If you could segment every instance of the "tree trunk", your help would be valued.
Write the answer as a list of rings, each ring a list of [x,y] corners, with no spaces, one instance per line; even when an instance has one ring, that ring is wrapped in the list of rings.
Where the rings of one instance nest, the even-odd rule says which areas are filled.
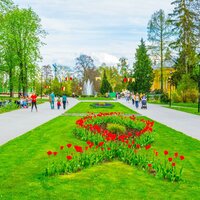
[[[10,68],[9,71],[9,87],[10,97],[13,97],[13,79],[12,68]]]

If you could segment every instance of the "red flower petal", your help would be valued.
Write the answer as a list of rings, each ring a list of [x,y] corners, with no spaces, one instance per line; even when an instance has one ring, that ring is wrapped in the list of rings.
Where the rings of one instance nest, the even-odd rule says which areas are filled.
[[[180,160],[184,160],[185,157],[182,155],[180,156]]]
[[[72,156],[71,157],[70,155],[65,157],[69,160],[73,159],[72,158]]]

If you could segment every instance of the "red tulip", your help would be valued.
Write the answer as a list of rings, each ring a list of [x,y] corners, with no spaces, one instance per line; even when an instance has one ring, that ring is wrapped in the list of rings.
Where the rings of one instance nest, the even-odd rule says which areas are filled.
[[[184,160],[184,156],[182,154],[180,157],[180,160]]]
[[[72,144],[67,144],[67,147],[70,148],[71,148]]]
[[[168,155],[168,151],[166,149],[164,152],[164,155]]]
[[[71,157],[70,155],[65,157],[69,160],[73,159],[72,158],[72,156]]]
[[[147,150],[151,148],[151,147],[150,143],[149,145],[145,146],[146,151]]]
[[[53,152],[52,151],[48,151],[47,153],[49,156],[52,155]]]
[[[86,152],[87,151],[89,147],[87,145],[85,148]]]
[[[152,166],[153,165],[149,163],[148,166],[149,167],[151,168]]]
[[[99,146],[103,146],[104,142],[99,142],[98,146],[99,144]]]
[[[107,150],[111,150],[110,146],[109,148],[108,146]]]
[[[172,163],[172,166],[175,167],[176,165],[176,163]]]
[[[175,158],[178,157],[178,152],[174,153],[174,156]]]
[[[155,155],[158,156],[158,152],[156,150]]]
[[[131,148],[133,146],[129,144],[128,147],[129,148]]]
[[[168,158],[168,161],[171,162],[172,160],[172,158]]]
[[[53,152],[53,153],[55,157],[58,153],[59,152]]]
[[[64,148],[64,146],[60,146],[60,150],[63,150]]]
[[[140,144],[136,144],[136,148],[139,149],[140,148]]]
[[[74,146],[75,150],[78,152],[83,153],[83,150],[81,146]]]
[[[134,146],[135,141],[133,139],[132,143]]]

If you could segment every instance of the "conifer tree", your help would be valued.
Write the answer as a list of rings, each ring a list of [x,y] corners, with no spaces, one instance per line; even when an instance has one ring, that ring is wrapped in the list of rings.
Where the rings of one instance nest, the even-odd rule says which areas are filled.
[[[141,43],[136,51],[135,57],[136,63],[135,61],[133,68],[134,66],[135,88],[135,92],[144,93],[149,92],[153,82],[154,77],[151,60],[150,59],[148,53],[147,55],[147,51],[144,40],[142,39],[141,38]]]

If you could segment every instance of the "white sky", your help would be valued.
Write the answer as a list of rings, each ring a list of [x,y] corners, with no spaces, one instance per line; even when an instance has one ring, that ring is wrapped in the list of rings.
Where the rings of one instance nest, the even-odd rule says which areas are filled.
[[[79,56],[82,53],[89,55],[95,60],[95,64],[99,65],[104,62],[110,65],[117,63],[121,56],[128,58],[131,66],[134,59],[135,51],[142,37],[146,40],[147,38],[147,26],[152,14],[162,8],[167,13],[172,12],[171,0],[14,0],[14,3],[19,5],[19,7],[31,7],[40,16],[43,27],[48,33],[47,38],[43,41],[47,44],[41,49],[43,60],[41,65],[54,63],[71,66],[75,66],[75,58]]]

